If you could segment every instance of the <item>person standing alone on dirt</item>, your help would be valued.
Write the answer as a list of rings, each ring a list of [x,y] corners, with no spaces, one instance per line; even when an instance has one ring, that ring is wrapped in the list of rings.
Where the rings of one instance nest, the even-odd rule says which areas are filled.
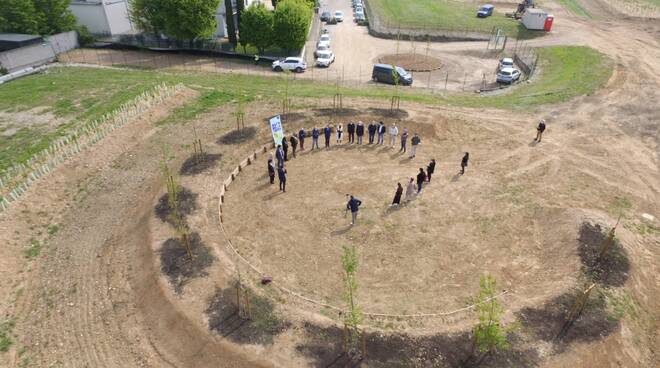
[[[282,192],[286,192],[285,188],[286,186],[286,176],[287,172],[285,168],[283,167],[279,167],[278,170],[279,187]]]
[[[403,188],[400,182],[397,185],[397,189],[392,203],[393,206],[397,205],[396,206],[400,205],[401,199],[401,197],[403,193]]]
[[[378,127],[378,143],[379,145],[383,145],[384,143],[384,135],[387,129],[386,128],[382,121],[380,121]]]
[[[364,126],[362,122],[360,121],[359,121],[356,128],[357,140],[358,138],[358,144],[362,144],[363,137],[364,133]]]
[[[348,143],[350,144],[354,143],[355,139],[355,125],[353,122],[349,122],[347,126],[348,138]]]
[[[419,168],[419,172],[417,175],[417,194],[419,194],[422,190],[423,184],[426,179],[426,175],[424,172],[423,168]]]
[[[537,135],[534,141],[541,142],[542,135],[546,128],[545,120],[543,118],[539,123],[537,127]]]
[[[275,166],[274,166],[272,158],[269,158],[268,161],[268,173],[271,185],[274,184],[275,172]]]
[[[317,127],[314,127],[312,131],[312,149],[313,151],[316,146],[317,150],[319,147],[318,143],[319,133],[319,129],[318,131]]]
[[[408,136],[408,132],[406,128],[404,128],[401,138],[401,147],[399,152],[405,153],[406,152],[406,148]]]
[[[298,136],[300,144],[300,150],[303,151],[304,151],[304,142],[306,134],[304,128],[301,128],[298,134]]]
[[[429,182],[430,183],[432,175],[434,172],[435,166],[436,164],[435,159],[432,159],[427,167],[427,182]]]
[[[461,161],[461,170],[460,174],[463,175],[465,171],[465,167],[469,166],[468,165],[469,157],[469,152],[465,152],[465,153]]]
[[[352,218],[351,223],[351,225],[354,225],[356,221],[358,212],[359,211],[359,207],[362,203],[359,199],[355,198],[351,195],[350,194],[350,198],[346,206],[346,209],[351,211]]]
[[[417,134],[415,132],[411,140],[411,144],[412,148],[411,151],[411,156],[410,154],[409,158],[413,159],[416,155],[417,146],[421,143],[421,140]]]
[[[399,132],[395,122],[393,123],[389,129],[390,139],[389,145],[390,145],[392,149],[393,149],[396,143],[397,137]]]
[[[292,149],[292,154],[295,159],[296,156],[296,151],[298,143],[298,141],[295,135],[296,134],[292,134],[290,138],[290,142]]]
[[[337,126],[336,132],[337,138],[337,144],[342,144],[343,127],[341,123]]]

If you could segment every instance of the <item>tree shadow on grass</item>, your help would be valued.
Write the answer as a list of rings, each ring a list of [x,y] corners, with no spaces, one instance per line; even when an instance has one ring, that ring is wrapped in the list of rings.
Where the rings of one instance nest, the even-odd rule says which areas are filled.
[[[578,238],[579,242],[578,250],[583,265],[585,274],[591,278],[594,282],[610,286],[622,286],[628,278],[630,269],[630,262],[626,251],[621,245],[616,237],[607,254],[602,261],[599,262],[599,257],[606,235],[600,225],[594,225],[586,222],[581,225]]]
[[[274,306],[268,299],[259,297],[250,292],[251,321],[240,317],[236,303],[236,287],[224,289],[217,289],[205,312],[209,320],[209,328],[224,337],[241,344],[255,344],[268,345],[272,344],[275,337],[290,327],[290,323],[281,320],[274,311]]]
[[[191,245],[192,260],[189,256],[186,249],[179,239],[171,238],[165,241],[160,250],[161,271],[167,276],[174,289],[177,294],[181,294],[186,283],[194,278],[206,276],[207,274],[206,269],[212,264],[215,259],[210,250],[201,240],[199,234],[195,233],[191,233],[189,237],[190,247]]]
[[[219,159],[221,158],[222,154],[214,154],[204,153],[200,155],[194,155],[185,160],[181,167],[179,172],[181,176],[185,176],[196,175],[206,171],[214,166]]]
[[[241,144],[253,139],[256,135],[257,131],[256,127],[251,126],[240,130],[234,130],[226,134],[219,138],[216,142],[218,144],[224,144],[228,145]]]
[[[179,191],[177,192],[177,196],[180,214],[184,218],[194,212],[197,207],[197,194],[184,187],[179,187]],[[154,208],[156,216],[162,221],[175,225],[172,220],[171,215],[172,211],[168,203],[168,194],[166,193],[160,197],[158,202]]]

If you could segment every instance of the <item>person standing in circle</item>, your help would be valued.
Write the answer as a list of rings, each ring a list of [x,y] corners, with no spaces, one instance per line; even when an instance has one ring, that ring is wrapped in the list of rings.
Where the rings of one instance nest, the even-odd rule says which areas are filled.
[[[358,140],[358,144],[362,144],[363,137],[364,133],[364,126],[362,122],[360,120],[356,128],[356,132]]]
[[[283,167],[279,167],[278,170],[279,187],[282,192],[286,192],[285,187],[286,189],[286,176],[287,172],[285,168]]]
[[[324,129],[325,147],[325,149],[329,149],[330,147],[331,129],[332,128],[328,125],[326,125],[326,126]]]
[[[469,157],[469,152],[465,152],[465,153],[461,161],[461,170],[460,174],[463,175],[465,171],[465,169],[468,165]]]
[[[352,219],[350,224],[353,225],[356,223],[359,207],[362,203],[359,199],[355,198],[351,195],[349,195],[350,198],[346,206],[346,209],[351,211]]]
[[[351,144],[355,142],[355,127],[356,129],[355,123],[351,122],[349,122],[347,126],[348,138],[348,143]]]
[[[277,160],[277,164],[278,168],[284,166],[284,152],[281,145],[278,145],[276,149],[276,153],[275,155]]]
[[[409,158],[413,159],[416,155],[417,146],[421,143],[421,140],[417,134],[415,132],[411,140],[411,144],[412,148],[411,151],[411,156],[410,154]]]
[[[534,141],[541,142],[542,136],[546,128],[545,120],[543,119],[542,118],[537,127],[537,135]]]
[[[304,143],[306,135],[306,130],[305,132],[304,128],[301,128],[299,132],[298,131],[298,136],[300,144],[300,150],[303,151],[304,151]]]
[[[318,142],[319,134],[320,134],[318,129],[316,128],[318,127],[314,127],[312,131],[312,150],[314,150],[315,146],[318,150],[319,148]]]
[[[401,147],[399,152],[401,153],[405,153],[406,152],[406,148],[408,136],[408,132],[406,128],[405,127],[401,136]]]
[[[434,172],[435,166],[436,164],[435,159],[432,159],[427,167],[427,182],[429,182],[430,183],[432,175]]]
[[[273,162],[272,158],[269,158],[268,161],[268,173],[271,185],[274,184],[275,172],[276,171]]]
[[[339,144],[342,144],[343,126],[341,123],[339,123],[336,130],[337,142],[335,143]]]
[[[383,145],[384,143],[384,136],[386,132],[387,129],[382,121],[381,121],[377,127],[379,129],[377,130],[378,136],[378,143],[379,145]]]
[[[392,204],[393,206],[397,206],[400,205],[401,199],[403,192],[403,188],[401,184],[402,183],[397,183],[397,188]]]
[[[288,161],[288,144],[286,136],[283,136],[282,142],[282,146],[284,157],[284,161]]]
[[[426,180],[426,175],[424,172],[423,168],[419,168],[419,172],[417,175],[417,194],[419,194],[422,190],[424,181]]]
[[[368,125],[367,129],[368,133],[368,144],[373,144],[374,142],[374,138],[376,133],[377,127],[377,125],[373,121]]]
[[[295,133],[293,134],[292,134],[290,138],[290,142],[292,149],[292,154],[295,159],[296,156],[296,151],[298,144],[298,140],[296,137]]]
[[[407,185],[406,190],[406,201],[411,201],[415,193],[415,189],[414,178],[411,177]]]
[[[389,129],[389,131],[390,139],[389,144],[391,147],[393,149],[396,143],[397,138],[399,131],[397,125],[396,127],[396,123],[393,123]]]

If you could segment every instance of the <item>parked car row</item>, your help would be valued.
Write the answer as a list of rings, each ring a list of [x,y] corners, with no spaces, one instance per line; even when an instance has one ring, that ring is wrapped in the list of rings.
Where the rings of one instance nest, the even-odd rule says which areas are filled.
[[[359,23],[363,22],[367,19],[366,18],[363,5],[362,0],[351,0],[354,11],[354,18],[355,22]]]
[[[317,44],[317,47],[314,54],[316,58],[315,66],[324,67],[328,67],[335,61],[335,57],[334,53],[330,50],[331,41],[331,37],[327,28],[324,28]],[[336,19],[336,12],[335,17]]]
[[[520,79],[521,73],[518,69],[515,68],[514,60],[511,58],[502,58],[498,65],[496,77],[496,83],[511,84]]]

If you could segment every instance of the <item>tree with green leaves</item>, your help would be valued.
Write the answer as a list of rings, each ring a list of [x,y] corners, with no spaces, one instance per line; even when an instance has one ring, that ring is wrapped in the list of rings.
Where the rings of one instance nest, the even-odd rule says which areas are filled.
[[[69,31],[76,28],[76,18],[69,9],[70,0],[32,0],[39,20],[40,20],[39,29],[41,35],[49,35]]]
[[[264,50],[273,44],[273,13],[260,3],[254,3],[244,11],[240,25],[240,39],[241,45],[245,45],[250,44],[258,49],[259,54],[263,54]]]
[[[144,32],[153,34],[157,36],[164,32],[166,20],[167,19],[166,15],[169,10],[169,0],[129,0],[129,18],[136,28]]]
[[[165,28],[165,34],[170,37],[175,39],[192,41],[198,38],[210,38],[214,33],[217,27],[217,22],[215,16],[220,0],[169,0],[164,10],[165,12],[164,20]]]
[[[507,341],[507,336],[511,329],[503,326],[501,320],[504,310],[497,299],[496,280],[491,276],[487,274],[480,277],[480,291],[475,303],[477,312],[479,316],[479,321],[473,330],[473,336],[472,353],[469,359],[476,359],[475,365],[481,364],[486,357],[498,350],[506,350],[510,347]]]
[[[361,336],[359,328],[363,318],[361,310],[357,305],[356,299],[358,286],[357,279],[358,258],[355,247],[348,247],[344,246],[341,259],[344,272],[345,292],[345,297],[348,308],[344,317],[344,322],[350,335],[346,337],[349,345],[348,350],[356,351],[360,350],[360,342],[359,337]]]
[[[225,0],[225,9],[226,7],[225,14],[226,22],[227,36],[229,40],[229,43],[235,47],[237,45],[236,26],[234,22],[233,9],[232,0]]]
[[[27,0],[0,0],[0,15],[3,15],[0,19],[0,32],[5,32],[31,34],[39,34],[41,21],[39,14],[36,11],[33,1]]]
[[[244,0],[236,0],[236,11],[237,15],[236,20],[236,24],[235,28],[240,31],[240,27],[242,19],[242,13],[243,13],[245,9],[245,5]]]
[[[279,2],[274,14],[274,24],[275,44],[289,52],[292,50],[300,50],[305,44],[310,24],[312,13],[311,9],[305,0],[284,0]]]

